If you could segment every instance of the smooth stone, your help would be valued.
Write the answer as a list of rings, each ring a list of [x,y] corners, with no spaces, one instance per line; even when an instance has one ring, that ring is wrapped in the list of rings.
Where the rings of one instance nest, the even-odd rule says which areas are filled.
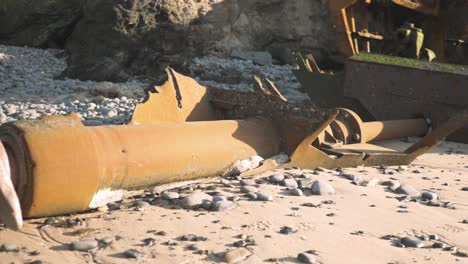
[[[377,178],[375,177],[373,178],[369,181],[367,182],[366,187],[375,187],[378,183],[380,180]]]
[[[219,201],[214,203],[213,207],[213,211],[225,211],[230,210],[236,207],[236,204],[234,202],[225,200],[227,201]]]
[[[213,202],[208,200],[204,200],[200,206],[202,208],[209,211],[211,210],[213,206]]]
[[[435,242],[432,246],[432,248],[439,248],[443,249],[446,248],[447,245],[445,243],[441,242]]]
[[[274,198],[270,195],[258,192],[256,194],[257,196],[257,200],[264,201],[272,201],[273,199]]]
[[[204,200],[212,202],[212,196],[200,191],[196,191],[192,193],[184,198],[182,203],[185,208],[190,209],[195,209],[201,206]]]
[[[468,187],[464,187],[460,190],[464,191],[468,191]]]
[[[460,257],[468,257],[468,251],[462,249],[458,249],[456,253],[455,254]]]
[[[256,184],[255,180],[253,179],[244,179],[240,181],[241,186],[242,185],[251,186]]]
[[[135,207],[142,209],[140,208],[145,208],[150,206],[150,204],[148,202],[144,201],[137,201],[135,205],[137,206]]]
[[[290,190],[290,194],[296,196],[303,196],[303,191],[300,189],[295,188]]]
[[[398,194],[403,194],[408,195],[412,197],[418,197],[420,196],[420,192],[413,187],[409,185],[405,184],[403,185],[402,185],[395,190],[395,192],[400,193]]]
[[[136,259],[140,259],[145,257],[145,255],[139,251],[134,249],[130,249],[126,251],[123,254],[125,257],[130,258]]]
[[[240,190],[242,193],[257,192],[258,192],[258,189],[257,188],[253,186],[245,185],[246,186],[242,186]]]
[[[251,255],[251,252],[248,250],[242,247],[240,247],[226,252],[224,258],[225,262],[230,263],[235,263],[245,259],[246,258]]]
[[[391,190],[393,191],[397,189],[401,186],[400,182],[396,180],[388,180],[390,181],[386,181],[381,184],[385,186],[386,186]]]
[[[331,184],[324,180],[317,180],[315,181],[314,181],[311,187],[311,190],[312,194],[317,195],[333,195],[336,193],[335,190]]]
[[[226,201],[228,200],[225,196],[221,195],[215,195],[217,196],[213,196],[213,200],[211,200],[215,203],[221,201]]]
[[[6,244],[0,245],[0,251],[8,252],[12,252],[17,251],[19,250],[17,246],[15,244],[7,243]]]
[[[257,200],[257,194],[253,192],[248,192],[250,193],[246,193],[246,195],[249,199],[253,200]]]
[[[406,247],[410,247],[419,248],[424,247],[424,243],[419,238],[411,237],[405,237],[401,239],[400,242],[401,243]]]
[[[71,247],[73,250],[82,251],[87,251],[96,248],[98,245],[98,241],[96,240],[82,240],[80,241],[72,242]]]
[[[277,183],[277,184],[282,182],[284,179],[285,178],[283,174],[274,174],[270,176],[269,175],[268,180],[272,183]]]
[[[179,198],[180,197],[179,193],[175,192],[166,191],[168,192],[164,192],[161,194],[161,198],[165,200],[174,200]]]
[[[305,253],[302,253],[298,254],[297,259],[302,263],[306,263],[311,264],[316,263],[316,257],[312,254],[304,252]]]
[[[244,240],[239,240],[241,241],[237,241],[233,243],[233,246],[236,247],[245,247],[249,244]]]
[[[430,192],[424,192],[421,194],[421,198],[424,200],[433,201],[431,200],[436,200],[438,199],[438,195],[436,193]]]
[[[298,182],[297,184],[296,180],[292,179],[285,179],[283,180],[283,184],[285,187],[292,188],[297,188],[298,186]]]

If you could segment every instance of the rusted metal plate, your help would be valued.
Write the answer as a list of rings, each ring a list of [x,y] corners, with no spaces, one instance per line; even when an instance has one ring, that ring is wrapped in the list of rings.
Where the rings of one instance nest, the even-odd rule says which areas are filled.
[[[360,55],[346,63],[346,78],[344,92],[345,96],[357,99],[375,119],[380,120],[403,119],[419,117],[426,117],[431,119],[434,127],[440,126],[451,116],[464,109],[468,106],[468,68],[459,65],[431,64],[409,59],[367,54],[365,60],[360,59]],[[452,134],[448,139],[460,142],[468,142],[468,126]],[[401,61],[401,65],[396,64]]]

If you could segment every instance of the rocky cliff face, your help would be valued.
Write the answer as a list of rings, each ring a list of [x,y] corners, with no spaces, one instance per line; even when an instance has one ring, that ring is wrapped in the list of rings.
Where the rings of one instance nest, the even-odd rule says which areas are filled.
[[[59,0],[49,1],[41,0],[48,9],[47,14],[54,10],[54,20],[48,15],[43,14],[30,7],[22,17],[28,17],[30,22],[15,23],[6,30],[0,26],[0,36],[3,42],[22,45],[45,46],[49,43],[63,44],[69,54],[68,67],[65,73],[69,76],[84,79],[122,81],[134,76],[157,76],[168,63],[181,70],[192,57],[212,54],[221,55],[229,55],[234,47],[249,50],[269,50],[276,59],[288,61],[285,55],[288,49],[312,50],[326,52],[334,50],[334,39],[332,27],[328,17],[326,0],[159,0],[75,0],[71,1]],[[41,21],[43,16],[55,23],[36,23],[34,19]],[[55,2],[55,8],[50,7],[50,2]],[[11,3],[2,10],[16,5]],[[49,41],[62,37],[60,41]]]

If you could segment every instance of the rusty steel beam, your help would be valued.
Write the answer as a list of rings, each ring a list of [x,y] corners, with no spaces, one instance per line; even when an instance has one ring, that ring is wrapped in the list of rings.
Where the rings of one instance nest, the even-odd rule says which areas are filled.
[[[258,155],[268,158],[282,152],[292,155],[289,164],[279,166],[268,159],[259,168],[249,173],[277,167],[296,166],[304,168],[327,167],[353,167],[361,165],[407,164],[433,146],[437,140],[467,122],[466,117],[456,119],[445,128],[428,134],[425,140],[418,144],[415,151],[400,152],[366,143],[369,139],[390,138],[403,136],[418,136],[422,134],[422,121],[418,119],[366,124],[352,111],[344,109],[315,110],[305,105],[296,105],[284,101],[280,93],[239,92],[203,87],[192,79],[181,75],[169,68],[167,82],[150,93],[143,103],[138,104],[129,124],[92,127],[84,126],[76,115],[46,117],[40,120],[10,122],[0,126],[0,219],[10,228],[17,229],[21,227],[23,218],[50,216],[83,211],[120,199],[124,190],[145,188],[159,184],[211,176],[220,175],[236,161]],[[342,143],[331,147],[319,138],[327,133],[338,142],[342,137]],[[408,126],[412,128],[401,132],[401,126]]]

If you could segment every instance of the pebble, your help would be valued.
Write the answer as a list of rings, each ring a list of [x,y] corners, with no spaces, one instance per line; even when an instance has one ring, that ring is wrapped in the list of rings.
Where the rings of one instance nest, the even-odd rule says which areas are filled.
[[[462,221],[463,224],[468,224],[468,219],[465,219],[463,220]]]
[[[252,186],[256,184],[255,180],[253,179],[242,179],[240,182],[241,185]]]
[[[436,200],[438,199],[438,195],[436,193],[430,192],[423,192],[421,195],[422,200],[433,201],[431,200]]]
[[[97,247],[98,245],[98,241],[96,240],[83,240],[79,241],[76,241],[72,243],[71,244],[71,248],[72,250],[81,251],[88,251]]]
[[[256,193],[250,192],[246,194],[246,197],[252,200],[257,200],[258,197]]]
[[[201,206],[204,201],[208,201],[210,202],[212,201],[212,197],[209,195],[203,192],[199,191],[196,191],[192,193],[184,198],[182,202],[183,207],[187,209],[195,209]]]
[[[154,238],[147,238],[142,241],[144,246],[149,246],[147,247],[154,246],[156,242],[156,240]]]
[[[432,246],[432,248],[439,248],[443,249],[446,248],[447,245],[445,243],[441,242],[435,242]]]
[[[296,196],[303,196],[303,191],[301,189],[295,188],[290,190],[290,194]]]
[[[285,178],[283,174],[274,174],[270,176],[269,175],[268,180],[272,183],[278,184],[281,183],[284,179]]]
[[[283,184],[285,187],[292,188],[297,188],[298,186],[298,182],[297,184],[296,180],[292,179],[285,179],[283,180]]]
[[[235,263],[245,259],[246,258],[251,255],[251,252],[245,248],[241,247],[229,251],[225,253],[224,260],[225,262],[230,263]]]
[[[15,252],[19,251],[19,249],[15,244],[8,243],[0,245],[0,251],[7,252]]]
[[[412,237],[405,237],[401,239],[400,242],[402,244],[406,247],[410,247],[419,248],[424,247],[424,243],[418,238]]]
[[[316,263],[316,258],[313,254],[305,252],[303,253],[298,254],[297,259],[300,261],[298,262],[312,264]]]
[[[324,180],[317,180],[313,182],[311,189],[312,194],[317,195],[333,195],[336,193],[335,190],[331,184]]]
[[[273,201],[273,197],[270,195],[264,193],[258,192],[256,193],[257,197],[257,200],[264,201]]]
[[[126,251],[123,254],[126,258],[141,259],[145,257],[145,255],[139,251],[134,249],[130,249]]]
[[[388,186],[389,189],[394,191],[400,187],[401,185],[399,181],[395,180],[388,180],[390,181],[386,181],[381,184],[387,186]]]
[[[468,257],[468,251],[462,249],[458,249],[456,253],[455,254],[460,257]]]
[[[230,210],[236,207],[236,204],[234,202],[225,200],[226,201],[219,201],[214,203],[212,211],[225,211]]]
[[[245,247],[249,244],[244,240],[239,240],[241,241],[237,241],[233,243],[233,246],[236,247]]]
[[[255,193],[259,191],[258,190],[256,187],[248,185],[245,185],[241,187],[240,191],[243,193],[247,193],[251,192]]]
[[[468,187],[464,187],[460,190],[464,191],[468,191]]]
[[[373,178],[369,181],[366,183],[366,187],[375,187],[378,183],[380,180],[377,178],[375,177]]]
[[[150,206],[150,204],[148,202],[144,201],[137,201],[135,204],[135,205],[137,208],[138,209],[144,209]]]
[[[179,193],[175,192],[167,191],[168,192],[164,192],[161,194],[161,198],[165,200],[172,200],[179,199],[180,196]]]
[[[289,234],[297,232],[298,231],[288,226],[284,226],[282,227],[281,227],[279,232],[282,234],[288,235]]]
[[[420,192],[413,187],[409,185],[405,184],[403,185],[402,185],[395,190],[396,193],[408,195],[412,197],[418,197],[420,196]]]

